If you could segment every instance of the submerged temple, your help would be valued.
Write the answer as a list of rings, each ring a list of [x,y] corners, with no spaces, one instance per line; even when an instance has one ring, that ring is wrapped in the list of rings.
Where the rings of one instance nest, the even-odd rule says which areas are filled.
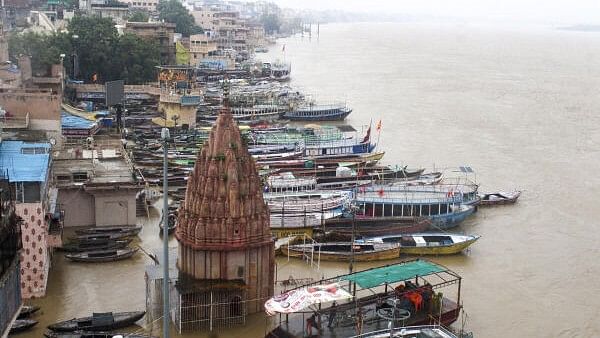
[[[246,315],[262,311],[264,302],[273,295],[274,281],[274,250],[269,227],[269,210],[263,199],[260,179],[254,161],[242,139],[239,129],[229,111],[223,111],[218,117],[209,137],[198,156],[195,167],[188,180],[185,200],[179,209],[176,236],[179,243],[177,266],[179,273],[177,289],[181,296],[181,314],[182,329],[194,329],[220,327],[244,323]],[[186,328],[182,323],[189,323]]]

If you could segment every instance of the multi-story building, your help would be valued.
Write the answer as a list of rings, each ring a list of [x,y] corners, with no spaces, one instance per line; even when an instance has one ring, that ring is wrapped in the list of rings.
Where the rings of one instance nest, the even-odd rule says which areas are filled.
[[[217,50],[217,42],[207,34],[197,34],[195,35],[191,35],[189,39],[189,44],[190,60],[189,62],[190,66],[198,66],[202,60],[206,59],[211,56],[215,54]]]
[[[11,194],[11,186],[4,174],[0,174],[0,298],[1,302],[0,311],[0,337],[6,337],[10,330],[12,324],[18,315],[22,304],[21,295],[19,253],[21,250],[21,240],[20,221],[17,217],[15,211],[13,197]]]
[[[41,297],[45,295],[49,269],[51,262],[50,258],[53,248],[61,245],[62,228],[60,214],[57,210],[56,199],[57,201],[56,189],[50,188],[48,182],[51,159],[50,153],[51,147],[50,143],[15,141],[1,141],[0,146],[0,170],[8,179],[10,185],[14,192],[16,214],[23,219],[22,230],[22,236],[23,250],[20,257],[21,273],[21,292],[23,298]]]
[[[120,0],[120,2],[124,3],[129,5],[130,8],[139,9],[145,10],[151,12],[156,12],[157,10],[157,6],[159,2],[159,0]]]
[[[195,19],[197,25],[212,33],[217,43],[218,50],[231,49],[239,52],[247,49],[246,45],[246,41],[248,34],[248,29],[245,25],[245,22],[239,17],[239,12],[221,9],[215,6],[209,7],[202,7],[192,13]]]
[[[58,201],[64,216],[64,227],[81,226],[93,227],[110,226],[125,226],[136,225],[136,195],[142,188],[140,183],[136,180],[131,162],[127,158],[120,138],[102,137],[95,137],[93,142],[69,143],[74,145],[65,146],[53,152],[52,185],[58,189]]]
[[[139,22],[127,22],[124,31],[126,33],[131,33],[147,39],[152,39],[158,42],[160,49],[161,64],[166,65],[175,63],[175,43],[174,38],[176,25],[172,23],[162,22],[151,22],[147,23]]]

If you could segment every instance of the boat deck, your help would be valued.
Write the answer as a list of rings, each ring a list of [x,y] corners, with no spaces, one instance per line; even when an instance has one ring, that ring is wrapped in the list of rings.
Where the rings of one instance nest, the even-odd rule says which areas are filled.
[[[320,316],[320,330],[313,329],[311,334],[307,333],[306,321],[311,315],[311,313],[302,313],[290,314],[286,323],[286,315],[280,315],[281,325],[265,337],[305,337],[338,338],[354,336],[360,334],[357,330],[355,317],[346,313],[354,313],[354,309],[355,303],[339,304],[336,309],[336,319],[331,327],[328,327],[329,308],[321,310],[321,315],[317,317],[317,323]],[[384,329],[388,328],[388,321],[377,317],[375,313],[375,307],[378,298],[377,294],[373,296],[361,299],[361,301],[364,317],[362,333]],[[457,319],[459,311],[459,307],[456,302],[444,298],[442,313],[442,325],[449,325]],[[400,322],[396,324],[396,327],[415,325],[419,325],[434,324],[433,318],[425,312],[421,312],[412,315],[405,323]]]

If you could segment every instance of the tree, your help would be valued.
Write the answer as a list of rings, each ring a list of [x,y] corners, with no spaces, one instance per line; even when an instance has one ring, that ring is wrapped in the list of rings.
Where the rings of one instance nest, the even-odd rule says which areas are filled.
[[[49,73],[50,65],[60,63],[60,54],[65,54],[64,65],[68,74],[72,74],[73,66],[73,55],[77,56],[80,71],[77,78],[89,82],[96,73],[98,81],[102,82],[119,79],[123,79],[129,84],[141,83],[156,80],[155,66],[159,64],[160,53],[159,47],[155,41],[147,40],[131,34],[119,36],[111,19],[96,17],[83,17],[77,16],[70,21],[68,28],[68,33],[56,33],[49,35],[34,33],[12,34],[9,39],[9,53],[12,60],[16,61],[19,55],[31,55],[33,73],[45,76]]]
[[[159,14],[159,18],[168,22],[176,24],[175,32],[182,34],[184,36],[189,36],[193,34],[198,34],[203,32],[202,28],[196,25],[194,17],[189,12],[178,0],[161,0],[157,7]]]
[[[138,10],[133,12],[129,15],[129,16],[127,20],[129,22],[148,22],[149,18],[149,14],[143,11]]]
[[[272,34],[279,31],[279,30],[281,26],[281,21],[279,16],[275,14],[265,14],[261,16],[260,20],[267,34]]]

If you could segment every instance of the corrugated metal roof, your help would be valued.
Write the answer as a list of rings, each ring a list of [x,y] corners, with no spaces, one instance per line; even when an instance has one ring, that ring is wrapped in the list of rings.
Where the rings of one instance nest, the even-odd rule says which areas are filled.
[[[81,117],[64,112],[61,112],[61,124],[63,129],[92,129],[96,123],[82,117]]]
[[[8,175],[9,182],[42,182],[46,181],[49,166],[51,145],[48,143],[32,143],[20,141],[2,141],[0,144],[0,172],[4,175]]]

